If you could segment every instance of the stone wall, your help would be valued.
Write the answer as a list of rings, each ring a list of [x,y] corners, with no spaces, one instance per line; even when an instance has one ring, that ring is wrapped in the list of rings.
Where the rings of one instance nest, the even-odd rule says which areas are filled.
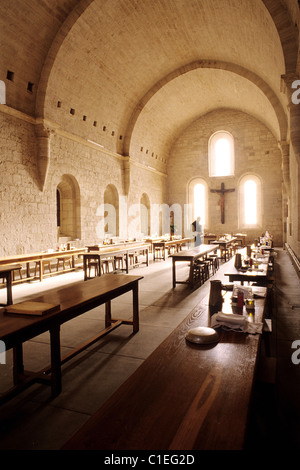
[[[300,222],[299,211],[300,191],[300,187],[299,183],[300,179],[300,169],[293,151],[292,149],[290,156],[290,169],[291,191],[291,196],[289,204],[289,210],[287,222],[287,242],[290,246],[298,258],[300,260]]]
[[[250,242],[267,229],[273,235],[276,246],[282,246],[282,187],[281,154],[274,136],[262,123],[249,115],[231,110],[224,109],[209,113],[193,123],[182,133],[173,146],[168,164],[168,198],[169,204],[177,203],[183,206],[188,203],[188,184],[196,177],[203,178],[208,187],[208,223],[205,231],[218,234],[227,233],[245,232],[245,228],[239,221],[239,194],[238,187],[240,179],[247,174],[254,174],[261,180],[262,190],[262,223],[257,228],[246,229]],[[210,178],[208,171],[208,142],[212,134],[220,129],[230,132],[235,140],[235,173],[233,177],[226,177]],[[221,182],[225,182],[225,188],[235,188],[234,192],[227,194],[225,200],[225,223],[221,225],[220,208],[218,204],[219,196],[210,192],[210,189],[220,189]]]
[[[0,245],[0,256],[30,252],[51,247],[56,241],[56,231],[51,229],[56,224],[55,204],[48,186],[43,193],[39,190],[36,161],[36,139],[34,131],[34,127],[31,123],[0,113]]]
[[[19,117],[0,112],[0,235],[0,256],[33,252],[56,248],[58,243],[56,192],[58,187],[66,187],[66,180],[74,193],[74,229],[78,239],[75,244],[81,246],[100,241],[103,216],[104,193],[107,186],[112,184],[120,200],[125,197],[126,191],[124,180],[124,159],[119,155],[108,152],[66,133],[55,132],[50,139],[50,163],[43,190],[39,181],[37,163],[37,145],[34,121],[23,115]],[[150,170],[141,165],[129,163],[129,191],[126,198],[126,208],[139,203],[143,193],[147,193],[150,202],[160,204],[165,200],[165,175]],[[127,220],[127,213],[123,211],[124,206],[120,205],[120,220]]]

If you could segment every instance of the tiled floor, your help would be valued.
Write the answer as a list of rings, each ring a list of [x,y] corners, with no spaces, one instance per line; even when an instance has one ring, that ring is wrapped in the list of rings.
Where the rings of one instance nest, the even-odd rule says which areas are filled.
[[[184,285],[178,285],[173,291],[171,275],[171,260],[151,262],[149,267],[134,268],[129,274],[142,274],[144,278],[140,283],[140,332],[133,336],[131,327],[122,326],[99,342],[63,366],[63,392],[56,398],[51,400],[49,388],[41,385],[33,386],[0,408],[0,449],[59,449],[87,420],[101,405],[208,293],[209,281],[195,291]],[[263,439],[266,446],[278,445],[272,433],[274,421],[277,430],[288,438],[281,441],[284,448],[294,448],[300,444],[298,427],[300,410],[299,395],[300,379],[300,366],[295,366],[291,360],[291,342],[300,338],[300,309],[292,307],[300,304],[299,281],[286,253],[281,250],[277,254],[275,300],[273,351],[277,354],[277,386],[267,384],[256,389],[255,395],[252,431],[249,442],[252,447],[260,448]],[[91,336],[104,324],[104,308],[101,306],[63,325],[61,342],[64,353]],[[46,279],[42,282],[22,284],[13,287],[14,302],[20,301],[42,290],[83,279],[83,272],[79,271],[68,275],[62,275]],[[49,363],[49,334],[44,334],[25,344],[26,369],[37,370]],[[12,365],[11,353],[7,352],[6,365],[0,364],[0,393],[11,385]],[[125,317],[131,315],[131,295],[126,294],[113,302],[113,312]],[[183,264],[178,273],[182,278],[186,277],[187,267]],[[215,275],[215,279],[223,279],[224,264]],[[5,300],[5,291],[0,289],[0,303]]]

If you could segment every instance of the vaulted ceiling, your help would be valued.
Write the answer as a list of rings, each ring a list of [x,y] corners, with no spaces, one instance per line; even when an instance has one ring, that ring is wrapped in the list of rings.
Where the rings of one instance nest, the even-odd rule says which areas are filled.
[[[282,91],[282,75],[297,73],[298,39],[298,1],[292,0],[118,0],[1,0],[1,21],[0,44],[2,55],[0,66],[0,79],[7,82],[7,105],[36,118],[44,120],[65,131],[100,144],[107,150],[142,160],[144,151],[157,155],[162,168],[167,159],[172,142],[186,126],[206,113],[219,108],[233,108],[250,114],[263,122],[272,132],[278,141],[288,139],[288,104],[286,95]],[[14,74],[7,79],[8,70]]]

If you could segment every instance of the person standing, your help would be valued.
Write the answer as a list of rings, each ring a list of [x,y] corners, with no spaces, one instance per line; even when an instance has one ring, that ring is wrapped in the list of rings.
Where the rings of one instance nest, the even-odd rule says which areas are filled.
[[[202,230],[201,219],[199,215],[196,220],[192,223],[193,230],[195,237],[195,246],[198,246],[202,244],[202,238],[203,234]]]

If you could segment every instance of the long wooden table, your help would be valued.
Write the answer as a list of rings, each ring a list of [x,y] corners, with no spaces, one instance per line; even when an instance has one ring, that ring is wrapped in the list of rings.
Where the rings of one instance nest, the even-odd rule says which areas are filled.
[[[89,278],[88,273],[88,269],[89,261],[96,260],[98,263],[98,275],[101,276],[101,267],[102,261],[108,258],[114,257],[118,255],[124,256],[125,264],[125,268],[120,268],[121,272],[123,269],[128,275],[129,269],[129,254],[137,252],[144,252],[146,258],[143,263],[147,266],[149,265],[149,245],[142,243],[128,246],[124,245],[117,248],[109,247],[102,249],[98,251],[91,251],[82,254],[83,258],[84,280],[86,280]],[[113,270],[116,271],[115,265]]]
[[[242,450],[244,446],[261,336],[221,330],[218,344],[198,345],[189,342],[184,338],[189,329],[200,326],[209,326],[208,297],[186,317],[186,318],[144,362],[64,446],[65,450],[192,450]],[[257,322],[262,320],[264,312],[265,298],[256,299],[254,318]],[[229,313],[231,292],[227,292],[223,311]],[[266,288],[256,288],[264,296]]]
[[[203,257],[205,258],[209,253],[216,252],[220,246],[211,244],[207,245],[202,244],[195,248],[190,250],[185,250],[179,253],[173,254],[171,255],[172,259],[172,284],[174,289],[177,284],[188,284],[192,286],[194,285],[193,280],[192,271],[193,273],[193,266],[196,260]],[[190,262],[190,268],[189,275],[188,279],[184,281],[180,280],[180,281],[176,279],[176,262]]]
[[[227,265],[228,270],[223,274],[228,277],[230,282],[240,281],[242,285],[245,282],[250,282],[261,283],[266,284],[268,276],[269,258],[269,253],[258,256],[259,265],[256,269],[254,266],[246,268],[246,267],[239,269],[235,268],[234,263],[234,257]]]
[[[51,290],[41,295],[33,297],[30,301],[43,302],[60,305],[60,311],[53,313],[49,313],[42,316],[23,315],[7,313],[4,308],[0,310],[0,340],[5,342],[6,350],[13,348],[14,352],[13,361],[13,367],[14,387],[6,394],[0,398],[0,404],[35,382],[51,384],[52,396],[58,395],[62,387],[62,379],[61,366],[69,360],[122,324],[132,325],[134,334],[139,331],[138,282],[144,277],[136,276],[107,274],[87,281],[80,281],[61,288]],[[88,341],[77,347],[65,357],[61,359],[60,344],[60,328],[62,324],[104,303],[105,303],[105,328]],[[34,373],[24,371],[23,358],[23,343],[45,332],[50,331],[51,364],[42,370]],[[111,300],[129,291],[133,293],[133,316],[132,320],[113,319],[111,315]]]
[[[228,261],[230,257],[229,254],[228,250],[232,245],[232,244],[236,242],[236,237],[232,237],[231,239],[221,238],[220,238],[217,240],[212,241],[211,244],[214,244],[219,246],[221,251],[221,256],[225,259],[223,260]]]
[[[53,251],[37,252],[33,253],[16,255],[10,255],[0,258],[0,266],[4,266],[9,265],[26,263],[27,267],[27,279],[30,279],[32,277],[30,273],[30,262],[34,262],[38,263],[39,269],[39,280],[42,281],[44,274],[43,266],[43,262],[46,261],[59,258],[72,258],[72,269],[74,269],[74,257],[84,253],[87,250],[84,248],[76,248],[68,250],[60,251],[61,250]]]
[[[181,251],[183,246],[192,242],[193,240],[189,238],[183,238],[185,239],[164,240],[153,241],[152,244],[153,254],[153,258],[154,262],[157,259],[161,259],[165,260],[166,258],[166,249],[169,247],[173,246],[177,249],[176,250],[177,253]],[[162,251],[162,257],[158,258],[156,252],[156,248],[160,248]]]

